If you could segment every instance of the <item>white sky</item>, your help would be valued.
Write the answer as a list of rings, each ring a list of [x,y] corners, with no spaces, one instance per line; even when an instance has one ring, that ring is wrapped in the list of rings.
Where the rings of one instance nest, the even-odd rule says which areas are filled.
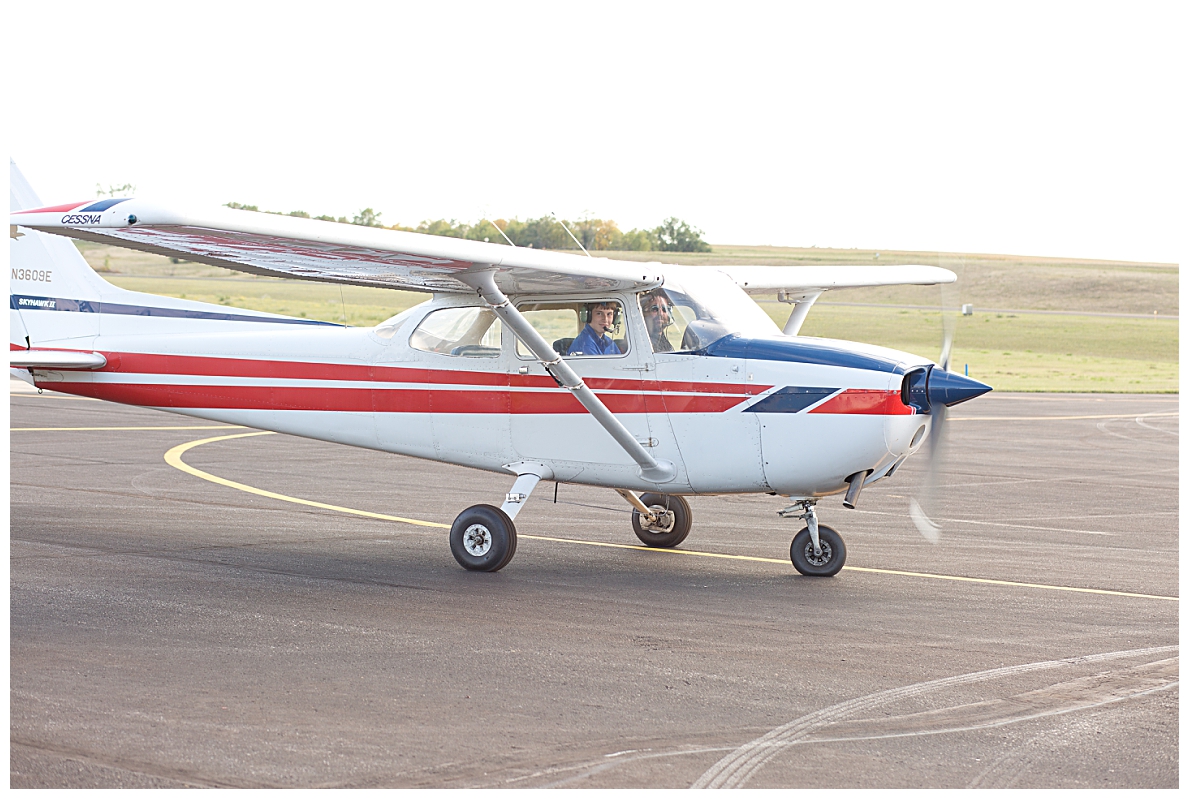
[[[709,242],[1011,253],[1179,262],[1184,246],[1187,70],[1183,4],[829,3],[354,4],[234,3],[121,3],[15,3],[7,5],[5,134],[10,152],[47,204],[94,197],[95,184],[133,183],[140,197],[217,204],[235,199],[273,209],[349,215],[367,205],[382,211],[385,223],[414,224],[423,219],[592,214],[617,220],[622,228],[651,227],[673,214],[703,229]]]

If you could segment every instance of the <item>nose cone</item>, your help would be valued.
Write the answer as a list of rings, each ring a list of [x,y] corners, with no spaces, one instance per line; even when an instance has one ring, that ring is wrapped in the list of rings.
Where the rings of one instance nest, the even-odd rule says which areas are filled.
[[[941,404],[947,406],[952,406],[992,391],[991,387],[963,375],[953,373],[934,367],[930,372],[928,380],[928,397],[930,404]]]

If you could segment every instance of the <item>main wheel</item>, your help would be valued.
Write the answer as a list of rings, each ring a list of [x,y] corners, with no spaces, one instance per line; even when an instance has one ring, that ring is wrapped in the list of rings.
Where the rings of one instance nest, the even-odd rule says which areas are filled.
[[[450,546],[455,559],[467,570],[495,572],[504,567],[512,558],[516,550],[517,538],[515,527],[511,519],[500,509],[490,505],[477,505],[466,509],[455,519],[450,532]]]
[[[688,535],[692,522],[692,513],[686,500],[680,496],[650,493],[640,495],[641,500],[657,517],[656,523],[651,525],[644,524],[639,511],[633,510],[632,523],[633,529],[638,538],[647,546],[663,548],[672,548],[681,543]]]
[[[816,555],[811,537],[807,527],[798,532],[791,543],[790,554],[793,565],[800,574],[808,576],[834,576],[843,567],[846,557],[846,549],[842,538],[834,529],[824,525],[818,526],[821,555]]]

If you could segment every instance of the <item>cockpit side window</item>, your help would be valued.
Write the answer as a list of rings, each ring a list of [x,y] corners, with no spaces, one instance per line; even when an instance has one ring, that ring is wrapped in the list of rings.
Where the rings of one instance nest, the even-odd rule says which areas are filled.
[[[410,337],[409,343],[412,348],[426,352],[465,357],[495,358],[499,356],[502,326],[500,321],[491,309],[476,307],[441,308],[427,315]]]
[[[596,300],[588,302],[578,301],[554,302],[530,302],[517,306],[525,318],[559,354],[565,357],[592,356],[615,357],[628,353],[629,347],[622,304],[614,300]],[[517,341],[517,355],[526,359],[534,357],[523,342]]]

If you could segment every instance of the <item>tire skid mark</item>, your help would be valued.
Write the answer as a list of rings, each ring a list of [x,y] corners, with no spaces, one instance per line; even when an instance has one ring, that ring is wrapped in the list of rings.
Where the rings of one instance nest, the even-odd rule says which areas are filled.
[[[746,743],[716,763],[693,783],[692,788],[741,788],[766,763],[790,746],[807,739],[816,731],[862,712],[897,701],[919,697],[943,689],[962,686],[1032,672],[1103,662],[1118,659],[1177,653],[1178,645],[1111,652],[1017,665],[958,675],[886,690],[842,702],[806,715],[770,731],[763,736]],[[1120,701],[1127,696],[1108,701]]]
[[[1175,447],[1179,444],[1179,433],[1165,430],[1153,427],[1142,422],[1140,416],[1133,419],[1139,426],[1158,432],[1169,434],[1177,437],[1178,441],[1171,441],[1145,436],[1142,438],[1128,435],[1107,428],[1110,422],[1100,422],[1096,424],[1096,428],[1101,432],[1130,442],[1148,445],[1159,444],[1165,444]]]
[[[979,788],[996,789],[1013,788],[1023,775],[1030,769],[1032,762],[1030,755],[1030,749],[1040,736],[1030,739],[1021,746],[1004,754],[973,779],[966,787],[971,788]]]
[[[1179,431],[1174,431],[1156,427],[1145,422],[1142,417],[1136,417],[1135,422],[1141,427],[1176,437],[1179,437]]]

